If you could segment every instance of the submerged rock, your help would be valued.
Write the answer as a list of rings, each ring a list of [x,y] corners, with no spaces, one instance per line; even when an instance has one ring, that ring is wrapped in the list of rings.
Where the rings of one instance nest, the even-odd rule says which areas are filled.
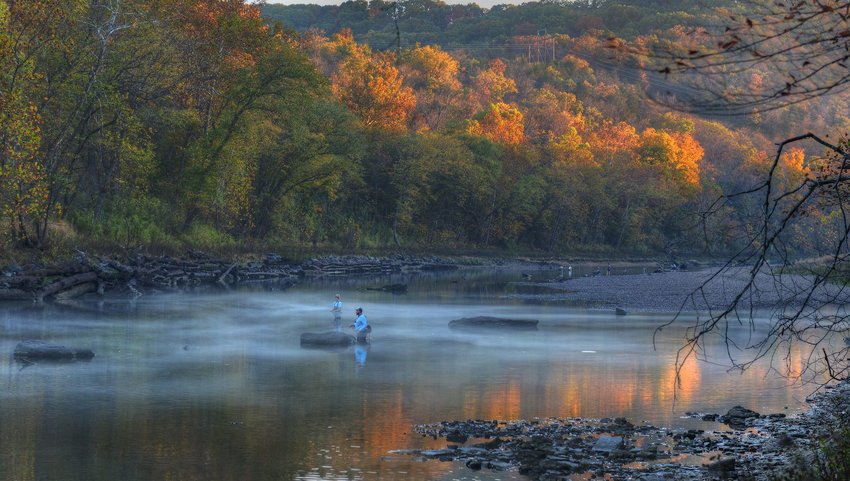
[[[449,323],[449,327],[453,329],[497,329],[520,330],[537,330],[539,320],[508,319],[485,316],[463,318],[454,320]]]
[[[326,347],[349,346],[356,342],[356,338],[353,336],[342,332],[334,331],[326,331],[328,332],[314,333],[302,333],[300,339],[300,345],[303,347]]]
[[[13,357],[17,360],[32,362],[39,361],[62,361],[91,360],[94,356],[94,352],[89,349],[70,348],[65,346],[53,344],[44,341],[32,340],[26,340],[17,345],[14,352]]]

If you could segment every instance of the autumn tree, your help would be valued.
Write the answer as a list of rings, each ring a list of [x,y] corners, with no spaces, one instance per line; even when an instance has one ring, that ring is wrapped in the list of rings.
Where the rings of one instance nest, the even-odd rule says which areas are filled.
[[[516,84],[514,80],[506,76],[507,65],[500,59],[494,59],[489,64],[487,68],[479,71],[472,79],[472,89],[471,98],[477,109],[487,108],[488,104],[504,102],[506,96],[517,92]]]
[[[416,93],[417,105],[414,115],[418,118],[417,124],[421,123],[423,127],[433,130],[445,127],[447,121],[452,110],[458,109],[461,84],[458,78],[459,70],[459,62],[448,53],[435,46],[426,45],[416,47],[407,52],[404,58],[404,68],[407,73],[407,77]]]
[[[490,104],[488,108],[471,120],[467,129],[470,134],[482,136],[496,143],[511,146],[518,146],[525,140],[524,131],[523,114],[515,107],[502,102]]]
[[[398,131],[406,129],[412,112],[416,104],[416,99],[411,88],[403,85],[403,78],[395,64],[394,54],[373,53],[368,46],[356,44],[351,37],[340,35],[340,40],[343,59],[334,77],[333,88],[336,96],[356,114],[367,127]]]

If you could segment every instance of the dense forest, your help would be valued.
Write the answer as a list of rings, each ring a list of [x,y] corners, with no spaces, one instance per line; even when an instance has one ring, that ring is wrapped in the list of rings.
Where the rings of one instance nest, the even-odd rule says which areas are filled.
[[[240,0],[29,0],[0,2],[0,247],[46,247],[58,242],[89,243],[134,249],[150,247],[307,246],[350,251],[363,248],[514,249],[554,254],[581,252],[723,252],[741,246],[757,205],[744,198],[723,205],[723,215],[701,220],[719,196],[748,189],[770,169],[775,142],[805,130],[839,134],[850,129],[846,95],[728,118],[672,108],[667,100],[688,95],[699,87],[666,74],[660,61],[612,45],[685,49],[701,41],[693,29],[719,27],[739,6],[737,2],[661,1],[547,1],[487,9],[428,0],[348,1],[339,6],[253,5]],[[828,206],[812,206],[786,241],[800,252],[817,254],[836,215]],[[794,148],[783,155],[776,181],[790,183],[825,165],[819,154]],[[773,72],[767,67],[736,73],[740,90],[755,90]]]

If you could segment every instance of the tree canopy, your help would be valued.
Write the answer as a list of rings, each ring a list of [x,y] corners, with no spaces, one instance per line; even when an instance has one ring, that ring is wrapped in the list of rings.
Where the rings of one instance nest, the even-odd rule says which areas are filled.
[[[689,93],[695,87],[652,68],[660,61],[635,54],[660,45],[687,45],[700,40],[689,33],[699,25],[720,24],[725,10],[697,2],[546,2],[486,9],[418,0],[398,4],[356,1],[330,7],[253,5],[240,0],[111,0],[107,2],[41,0],[4,3],[0,15],[0,120],[2,236],[6,244],[45,246],[69,235],[131,248],[189,245],[207,247],[252,243],[348,249],[394,247],[526,249],[552,253],[610,251],[677,254],[730,252],[747,245],[737,231],[758,228],[748,216],[761,205],[736,199],[723,207],[729,215],[713,221],[715,236],[706,240],[698,228],[700,212],[718,196],[755,187],[772,168],[771,141],[802,124],[814,129],[850,125],[843,104],[786,106],[781,110],[725,120],[698,112],[685,113],[653,100],[666,90]],[[789,241],[801,255],[821,254],[828,221],[797,230]],[[802,149],[794,160],[774,167],[780,185],[793,187],[817,153]],[[612,36],[630,48],[610,49]],[[752,75],[746,85],[765,85]]]

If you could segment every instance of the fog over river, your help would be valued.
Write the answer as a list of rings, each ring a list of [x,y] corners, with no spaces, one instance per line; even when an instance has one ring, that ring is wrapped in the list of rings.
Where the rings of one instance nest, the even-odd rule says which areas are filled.
[[[390,454],[391,449],[445,446],[445,441],[419,437],[411,425],[454,419],[511,419],[541,417],[625,417],[634,423],[716,429],[718,425],[682,417],[686,411],[724,413],[736,403],[763,413],[798,413],[812,388],[771,374],[766,362],[743,373],[727,371],[724,344],[718,341],[708,346],[718,364],[688,360],[675,389],[675,358],[683,333],[682,328],[665,328],[653,344],[653,331],[673,313],[633,314],[618,318],[613,312],[555,301],[531,301],[523,295],[542,292],[522,285],[519,271],[476,268],[444,273],[363,278],[309,280],[285,290],[273,284],[233,290],[146,295],[133,302],[112,300],[63,306],[0,305],[0,460],[0,480],[31,481],[167,480],[230,481],[318,479],[339,480],[468,480],[525,479],[515,473],[467,470],[462,464],[418,461],[414,457]],[[371,346],[312,351],[299,347],[299,333],[333,329],[331,308],[336,292],[342,296],[344,326],[354,321],[354,308],[362,306],[374,328]],[[23,365],[11,358],[16,344],[26,338],[92,349],[97,354],[91,362]],[[449,320],[480,315],[540,320],[538,331],[506,332],[472,332],[449,330]],[[396,295],[365,288],[399,282],[409,284],[409,294]],[[792,350],[789,365],[799,370],[809,353]],[[766,329],[767,319],[760,319],[756,330]],[[535,279],[559,273],[534,272]],[[745,339],[750,333],[744,328],[735,336]]]

